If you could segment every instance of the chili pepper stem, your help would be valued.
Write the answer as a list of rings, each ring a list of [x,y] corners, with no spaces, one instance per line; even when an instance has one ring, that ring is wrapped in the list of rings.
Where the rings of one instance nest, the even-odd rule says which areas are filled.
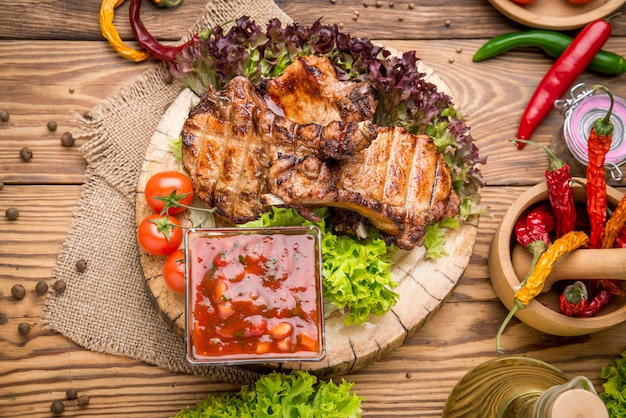
[[[594,126],[595,129],[598,134],[604,136],[611,134],[613,130],[613,126],[611,120],[610,120],[612,113],[614,105],[614,99],[612,94],[609,89],[604,86],[600,85],[596,85],[592,87],[592,91],[598,89],[604,91],[609,96],[610,102],[609,108],[605,116],[595,121]]]
[[[515,314],[521,309],[527,308],[526,306],[520,302],[516,297],[514,300],[514,306],[510,310],[508,314],[502,323],[497,333],[496,338],[496,350],[500,353],[504,353],[504,351],[501,347],[500,342],[501,337],[506,327]]]
[[[550,171],[554,171],[564,167],[565,163],[557,157],[552,150],[548,147],[544,145],[537,142],[530,140],[518,139],[514,139],[509,141],[519,146],[519,144],[529,144],[539,148],[543,150],[548,156],[549,160],[549,164],[547,169]]]
[[[547,250],[548,246],[544,241],[536,241],[532,243],[526,248],[530,251],[531,255],[532,253],[532,258],[528,273],[517,288],[518,289],[524,286],[535,267],[541,255]]]

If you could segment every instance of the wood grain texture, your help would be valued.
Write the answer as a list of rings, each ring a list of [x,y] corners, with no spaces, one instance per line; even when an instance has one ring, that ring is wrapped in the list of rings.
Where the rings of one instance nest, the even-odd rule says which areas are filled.
[[[64,417],[110,416],[167,417],[202,399],[206,394],[238,390],[233,385],[207,383],[203,378],[173,373],[132,360],[88,351],[62,336],[44,330],[39,320],[44,301],[33,292],[38,280],[49,280],[80,192],[85,165],[77,147],[86,140],[80,137],[72,149],[59,146],[60,134],[75,128],[83,114],[152,65],[151,61],[138,64],[123,60],[101,37],[96,19],[100,1],[17,0],[3,3],[0,18],[0,111],[10,112],[10,122],[0,122],[0,178],[5,183],[0,192],[0,417],[49,417],[51,401],[64,399],[66,389],[74,388],[91,398],[85,409],[68,400]],[[483,171],[488,185],[481,196],[492,214],[480,217],[474,248],[465,272],[445,303],[403,344],[368,366],[342,377],[355,383],[354,390],[364,398],[364,417],[440,417],[446,398],[458,380],[473,367],[501,355],[495,351],[495,334],[507,311],[492,288],[488,273],[488,253],[497,225],[516,197],[542,180],[546,159],[538,149],[513,150],[506,140],[515,135],[519,118],[533,90],[553,61],[534,49],[517,50],[481,63],[471,63],[472,53],[493,35],[526,29],[497,12],[487,1],[441,0],[414,1],[416,7],[409,14],[408,1],[382,2],[382,8],[364,7],[363,0],[277,0],[277,4],[296,21],[309,25],[323,15],[323,22],[338,22],[353,35],[365,36],[401,51],[414,50],[444,79],[459,106],[467,117],[481,154],[488,159]],[[556,337],[541,333],[514,319],[507,329],[503,342],[508,355],[522,355],[549,362],[570,376],[587,375],[601,391],[599,369],[626,347],[626,324],[602,332],[578,337]],[[161,40],[176,41],[204,7],[206,0],[186,0],[178,11],[161,11],[145,2],[145,22]],[[535,139],[558,148],[562,118],[553,112],[538,129]],[[589,84],[602,83],[626,98],[624,75],[608,77],[586,72],[579,78]],[[614,34],[604,49],[626,54],[626,20],[619,18],[613,21]],[[124,4],[116,16],[123,38],[130,39],[130,29],[124,18]],[[28,290],[24,300],[12,299],[11,287],[18,282]],[[35,157],[27,164],[18,159],[21,146],[32,147]],[[7,221],[3,212],[11,206],[20,208],[18,221]],[[22,337],[16,329],[23,320],[32,324],[31,333]],[[51,134],[45,126],[49,120],[57,120],[59,129]]]

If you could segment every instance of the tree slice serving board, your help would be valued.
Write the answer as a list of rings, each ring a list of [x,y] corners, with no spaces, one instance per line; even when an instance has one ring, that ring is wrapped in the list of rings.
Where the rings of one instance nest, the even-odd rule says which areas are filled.
[[[434,261],[425,259],[425,250],[419,247],[409,251],[398,251],[393,263],[394,279],[400,284],[394,289],[400,296],[398,303],[384,316],[372,316],[370,322],[362,325],[343,325],[343,315],[336,310],[325,318],[326,355],[324,360],[316,362],[269,364],[268,367],[290,369],[306,369],[323,376],[339,375],[360,369],[376,361],[387,353],[403,344],[406,338],[422,326],[432,314],[436,312],[457,284],[468,264],[476,240],[478,217],[474,216],[456,230],[448,232],[445,245],[448,255]],[[180,165],[169,151],[171,141],[177,139],[191,106],[198,102],[199,98],[189,90],[183,90],[171,106],[167,109],[155,130],[145,156],[137,187],[136,214],[137,226],[151,211],[145,202],[144,193],[147,180],[156,172],[168,170],[181,170]],[[185,311],[184,296],[170,291],[162,277],[162,269],[165,258],[148,255],[140,249],[140,260],[145,277],[147,293],[154,305],[157,315],[175,334],[183,338],[185,334]],[[419,62],[419,70],[427,75],[427,79],[449,95],[448,88],[430,68]],[[183,225],[191,226],[190,221],[183,216],[178,216]]]

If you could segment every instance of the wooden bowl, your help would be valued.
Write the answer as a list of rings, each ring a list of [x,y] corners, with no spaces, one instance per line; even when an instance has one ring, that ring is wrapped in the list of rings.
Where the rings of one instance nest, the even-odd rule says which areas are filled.
[[[565,0],[536,0],[530,4],[523,5],[517,4],[510,0],[488,0],[496,9],[509,18],[528,27],[561,31],[578,29],[595,20],[606,17],[614,13],[624,4],[624,0],[592,0],[586,4],[575,4]]]
[[[567,316],[559,312],[559,297],[558,286],[554,285],[551,290],[536,297],[527,308],[518,311],[516,317],[527,325],[545,333],[560,336],[573,336],[584,335],[603,330],[620,323],[626,320],[626,305],[623,297],[614,297],[594,316],[587,318],[576,318]],[[497,229],[490,248],[488,263],[489,273],[494,290],[504,305],[509,309],[513,307],[514,294],[522,279],[516,275],[511,258],[512,249],[516,243],[514,235],[514,226],[519,217],[532,206],[543,201],[548,202],[548,193],[546,184],[542,183],[533,187],[519,197],[512,205],[506,213]],[[611,187],[607,187],[607,199],[609,207],[615,207],[623,195],[617,190]],[[584,203],[586,199],[584,186],[580,185],[574,186],[574,197],[577,202]],[[583,183],[587,182],[583,179],[575,179]],[[578,251],[595,251],[589,249]]]

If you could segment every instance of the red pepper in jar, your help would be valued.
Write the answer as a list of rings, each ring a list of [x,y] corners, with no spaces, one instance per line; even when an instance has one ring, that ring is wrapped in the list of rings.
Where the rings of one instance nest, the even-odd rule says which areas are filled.
[[[569,165],[557,157],[552,150],[548,147],[533,141],[518,140],[512,142],[519,143],[530,144],[539,148],[545,151],[549,159],[548,167],[544,173],[548,190],[549,199],[556,219],[556,234],[557,238],[575,229],[576,219],[576,207],[571,183],[572,179]]]
[[[572,284],[568,285],[560,296],[559,308],[562,313],[568,316],[575,317],[584,317],[587,307],[588,293],[586,287],[582,281],[577,281]]]
[[[523,114],[518,131],[517,138],[526,140],[530,139],[535,130],[554,106],[554,101],[561,98],[589,64],[609,38],[612,31],[610,23],[606,20],[597,20],[590,23],[578,34],[553,65],[539,84],[529,102]],[[518,148],[523,148],[524,143],[517,143]]]
[[[550,244],[549,232],[555,229],[555,217],[548,205],[541,205],[533,209],[525,216],[520,217],[515,225],[515,234],[517,242],[528,250],[532,254],[532,259],[528,275],[532,271],[542,253],[544,253]],[[528,276],[522,281],[521,286],[523,286]]]
[[[595,85],[593,89],[600,89],[605,91],[609,95],[610,101],[610,106],[605,116],[596,120],[593,125],[588,138],[588,163],[586,173],[587,183],[586,187],[587,203],[587,210],[590,220],[590,243],[589,248],[602,248],[602,241],[606,219],[607,201],[605,172],[604,166],[606,155],[610,149],[612,139],[613,125],[610,119],[612,113],[613,103],[613,97],[610,91],[605,87]]]
[[[194,35],[190,40],[179,46],[171,46],[160,43],[146,28],[140,18],[140,9],[142,0],[131,0],[129,10],[130,22],[131,28],[136,39],[140,44],[156,58],[168,62],[175,61],[179,53],[183,50],[199,41],[198,35]]]

